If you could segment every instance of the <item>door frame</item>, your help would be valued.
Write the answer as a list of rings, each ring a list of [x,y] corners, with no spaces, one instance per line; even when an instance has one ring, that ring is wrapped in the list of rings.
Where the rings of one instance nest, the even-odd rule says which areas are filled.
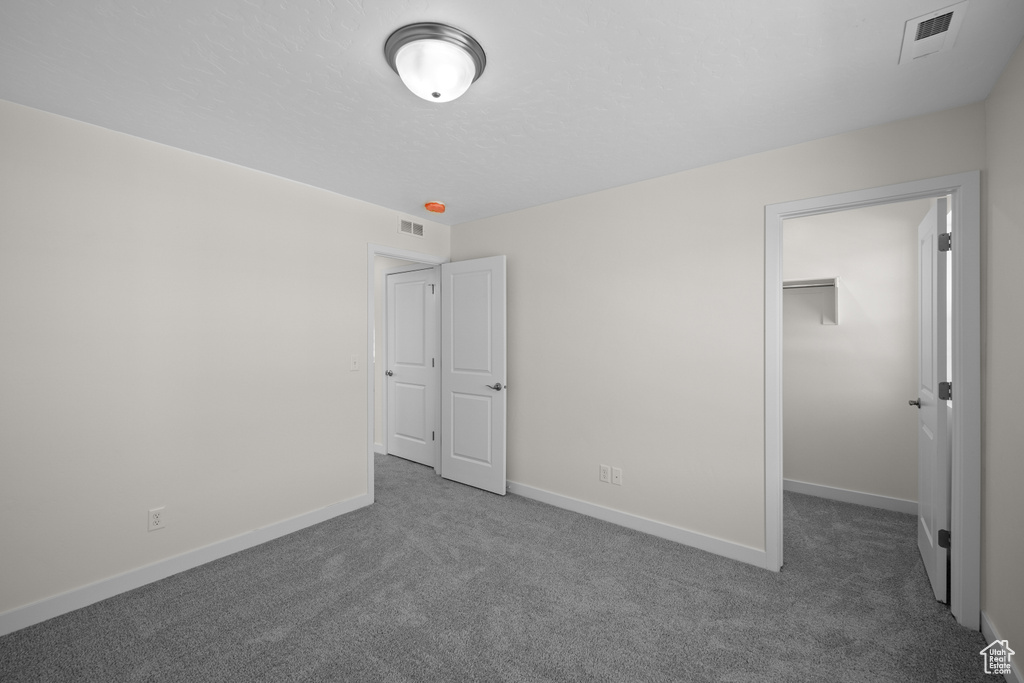
[[[765,206],[765,534],[766,568],[779,572],[783,563],[783,525],[782,272],[783,220],[911,200],[951,195],[954,231],[952,255],[952,378],[954,393],[952,413],[952,464],[950,609],[959,624],[974,630],[980,629],[981,446],[981,419],[980,170]]]
[[[431,269],[435,269],[437,264],[432,265],[423,263],[409,263],[408,265],[389,269],[384,272],[385,291],[382,300],[383,304],[382,319],[382,333],[384,339],[381,363],[384,368],[388,368],[388,309],[387,276],[392,275]],[[389,399],[388,383],[385,379],[382,383],[382,404],[383,408],[382,423],[382,435],[385,454],[389,454],[389,433],[388,429]],[[434,468],[439,474],[439,444],[435,444],[434,453],[435,464]],[[440,343],[438,339],[435,344],[439,347]],[[376,375],[376,365],[372,373]]]
[[[449,259],[389,246],[367,243],[367,345],[366,349],[367,391],[367,494],[371,505],[374,501],[374,453],[375,405],[375,377],[376,369],[374,361],[375,301],[375,257],[379,256],[398,259],[433,266],[448,262]]]

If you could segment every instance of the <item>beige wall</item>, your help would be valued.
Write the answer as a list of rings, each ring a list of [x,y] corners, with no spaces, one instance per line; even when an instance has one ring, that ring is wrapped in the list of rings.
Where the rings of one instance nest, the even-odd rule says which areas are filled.
[[[0,444],[0,613],[105,578],[366,493],[366,243],[373,242],[448,257],[449,229],[431,222],[427,240],[400,235],[392,211],[300,184],[0,101]],[[147,509],[166,505],[167,529],[146,533]],[[352,356],[359,357],[360,371],[349,371]]]
[[[1009,639],[1019,653],[1024,642],[1024,535],[1021,530],[1024,515],[1024,402],[1020,397],[1024,381],[1024,296],[1020,260],[1024,250],[1024,56],[1024,44],[1017,51],[986,104],[988,154],[986,227],[983,237],[983,536],[983,607],[1002,637]]]
[[[917,230],[931,203],[928,199],[787,220],[783,230],[783,280],[840,277],[840,325],[822,325],[823,304],[832,290],[814,289],[786,290],[783,300],[784,477],[788,479],[912,501],[917,501],[917,412],[906,403],[917,392]]]
[[[452,259],[507,253],[509,294],[509,399],[508,472],[510,480],[756,548],[764,548],[764,292],[764,206],[770,204],[982,168],[984,164],[984,106],[978,104],[798,145],[454,227],[452,231]],[[601,463],[624,468],[624,485],[613,487],[598,480]]]

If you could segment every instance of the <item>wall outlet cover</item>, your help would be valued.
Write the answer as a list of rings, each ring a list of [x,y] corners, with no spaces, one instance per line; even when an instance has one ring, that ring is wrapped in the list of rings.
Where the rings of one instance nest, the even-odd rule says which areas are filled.
[[[165,507],[160,507],[158,508],[150,509],[148,513],[148,531],[153,531],[162,529],[166,527]]]

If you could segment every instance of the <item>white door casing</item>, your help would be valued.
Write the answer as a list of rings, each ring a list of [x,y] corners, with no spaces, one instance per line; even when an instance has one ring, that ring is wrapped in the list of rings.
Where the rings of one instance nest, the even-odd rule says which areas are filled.
[[[385,372],[386,398],[386,449],[387,453],[434,467],[437,461],[436,414],[439,391],[437,360],[437,312],[436,307],[437,271],[433,267],[409,272],[386,274]]]
[[[926,570],[937,600],[945,602],[947,595],[947,549],[939,544],[939,532],[950,528],[950,499],[951,445],[946,401],[939,396],[939,384],[947,381],[947,260],[945,252],[939,252],[939,236],[946,232],[946,197],[935,199],[931,208],[918,229],[918,325],[919,331],[918,396],[918,544]]]
[[[491,257],[443,264],[441,270],[441,323],[442,327],[441,380],[441,473],[443,477],[502,495],[506,493],[506,295],[505,256]]]

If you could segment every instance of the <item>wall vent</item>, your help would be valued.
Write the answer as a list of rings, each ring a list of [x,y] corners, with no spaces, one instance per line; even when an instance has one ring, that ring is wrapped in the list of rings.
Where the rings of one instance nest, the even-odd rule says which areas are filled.
[[[399,232],[405,234],[421,237],[424,237],[424,228],[423,224],[414,222],[415,221],[399,218]]]
[[[966,10],[968,2],[964,0],[963,2],[917,17],[906,22],[899,64],[909,63],[917,59],[949,50],[953,47]]]

